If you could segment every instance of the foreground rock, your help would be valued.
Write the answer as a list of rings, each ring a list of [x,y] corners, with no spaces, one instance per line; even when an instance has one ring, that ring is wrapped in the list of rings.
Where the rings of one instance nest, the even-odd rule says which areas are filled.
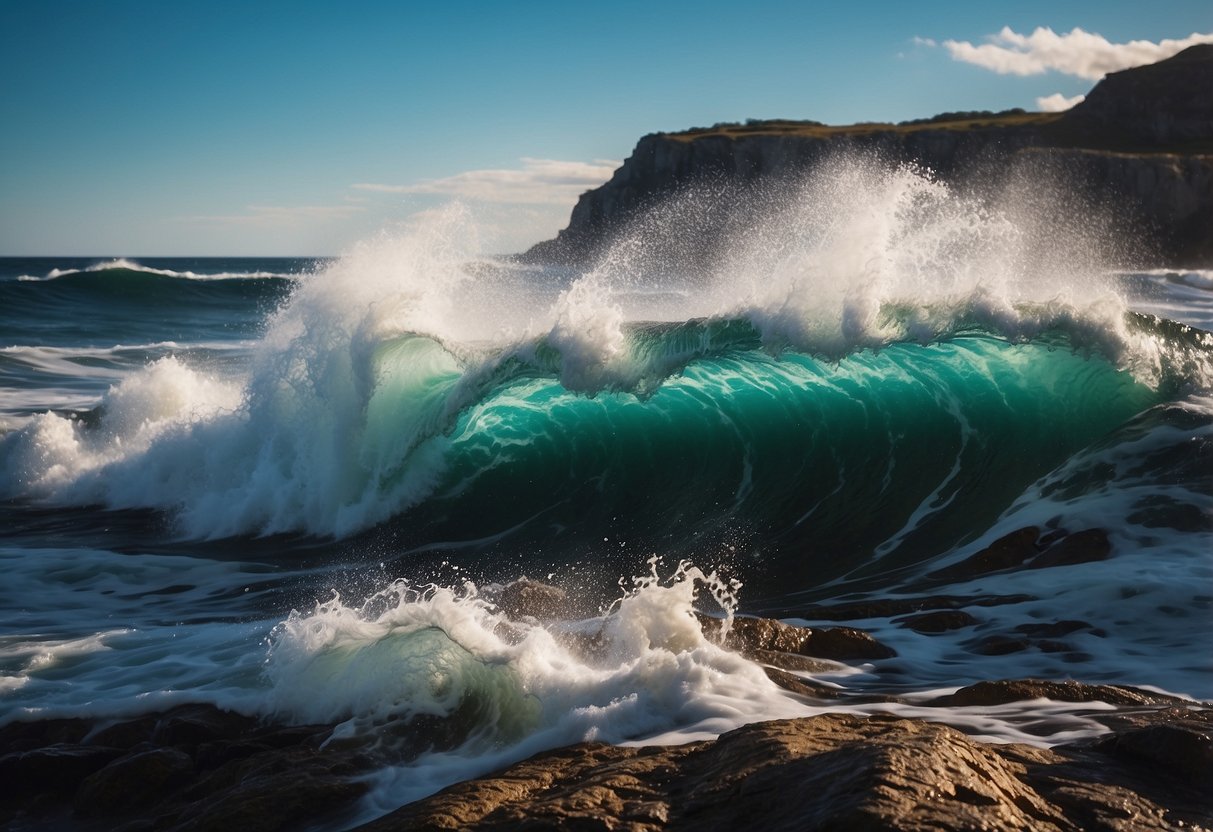
[[[491,776],[457,785],[360,828],[364,832],[424,829],[687,829],[924,830],[935,829],[1040,830],[1201,828],[1213,823],[1213,808],[1203,781],[1159,771],[1153,758],[1134,756],[1133,748],[1150,744],[1116,736],[1096,745],[1045,750],[1021,745],[986,745],[942,725],[881,715],[867,717],[833,714],[811,718],[760,723],[725,734],[715,741],[672,747],[622,748],[590,743],[544,753]],[[1199,711],[1184,724],[1188,742],[1175,742],[1183,761],[1199,760],[1208,741],[1208,711]],[[1171,730],[1167,721],[1146,730]]]
[[[735,829],[1156,829],[1213,827],[1213,713],[1185,700],[1130,687],[1038,680],[980,682],[918,705],[937,709],[980,708],[1041,699],[1100,704],[1091,710],[1113,732],[1089,743],[1047,750],[1026,746],[984,744],[939,723],[886,715],[835,714],[749,725],[711,741],[671,747],[627,748],[588,743],[544,753],[490,776],[457,785],[360,828],[372,832],[412,829]],[[330,742],[332,726],[275,726],[209,706],[193,705],[106,725],[73,719],[11,724],[0,729],[0,827],[14,829],[265,830],[340,828],[357,800],[369,790],[367,775],[385,764],[364,741]],[[730,622],[700,614],[697,619],[706,636],[761,663],[773,682],[818,704],[832,699],[851,703],[899,701],[892,693],[843,691],[800,674],[837,670],[839,661],[878,661],[896,654],[863,631],[846,627],[799,627],[768,619],[737,616]],[[564,592],[527,580],[502,588],[496,603],[516,619],[558,621],[570,608]],[[415,752],[454,747],[466,733],[449,730],[462,721],[459,713],[383,727]],[[972,625],[958,615],[961,598],[924,599],[943,611],[911,614],[907,624],[928,632]],[[1030,625],[1051,638],[1086,626],[1082,621]],[[598,638],[591,633],[581,646],[592,651]]]
[[[288,830],[333,818],[368,790],[358,778],[369,770],[373,761],[356,751],[320,748],[331,732],[330,726],[266,726],[251,718],[204,705],[193,705],[99,728],[82,719],[11,724],[0,731],[0,827],[37,829],[53,824],[63,828],[113,828],[127,823],[130,830]]]
[[[671,747],[625,748],[589,742],[543,753],[490,776],[456,785],[360,828],[368,832],[413,829],[716,829],[753,828],[926,830],[931,829],[1051,830],[1211,828],[1213,821],[1213,712],[1193,703],[1133,688],[1028,680],[976,684],[927,705],[976,707],[1039,699],[1116,704],[1120,711],[1095,710],[1114,731],[1093,741],[1047,750],[1027,746],[985,744],[938,723],[886,715],[837,714],[752,724],[711,741]],[[380,761],[334,744],[321,747],[331,728],[270,726],[207,706],[184,707],[99,728],[79,719],[10,724],[0,731],[0,827],[14,829],[269,830],[338,828]]]

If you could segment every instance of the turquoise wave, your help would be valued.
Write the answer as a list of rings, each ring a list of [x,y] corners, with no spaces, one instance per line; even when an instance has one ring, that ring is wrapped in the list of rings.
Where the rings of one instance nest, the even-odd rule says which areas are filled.
[[[744,557],[752,551],[787,575],[789,559],[821,580],[878,560],[884,570],[937,554],[984,531],[1025,487],[1077,452],[1165,397],[1104,357],[1072,350],[1060,331],[1021,343],[975,331],[926,344],[896,343],[831,360],[788,350],[776,355],[762,349],[756,331],[742,320],[639,327],[630,333],[631,371],[592,396],[570,391],[560,383],[560,353],[539,344],[524,361],[516,354],[496,365],[473,394],[454,392],[468,381],[454,358],[429,339],[403,338],[379,354],[379,383],[368,411],[368,443],[385,449],[395,437],[432,434],[438,427],[417,425],[418,412],[440,421],[453,399],[464,400],[445,432],[445,472],[430,497],[392,522],[393,533],[417,540],[489,545],[507,535],[513,550],[562,542],[602,553],[604,537],[634,552],[647,546],[671,554]],[[423,396],[446,406],[416,407]]]

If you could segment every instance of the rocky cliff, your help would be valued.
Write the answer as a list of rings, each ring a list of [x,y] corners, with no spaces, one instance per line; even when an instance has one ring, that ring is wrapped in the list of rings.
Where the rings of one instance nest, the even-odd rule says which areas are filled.
[[[539,244],[522,256],[528,260],[582,264],[592,261],[611,240],[649,207],[698,182],[744,188],[801,176],[832,157],[847,154],[885,164],[911,163],[929,169],[938,178],[979,194],[997,194],[1011,178],[1036,177],[1061,184],[1091,204],[1106,206],[1114,215],[1126,266],[1213,266],[1213,45],[1199,45],[1161,63],[1110,74],[1093,89],[1084,102],[1066,113],[955,114],[897,125],[864,124],[836,128],[812,122],[765,121],[645,136],[608,183],[581,196],[566,227],[556,239]]]

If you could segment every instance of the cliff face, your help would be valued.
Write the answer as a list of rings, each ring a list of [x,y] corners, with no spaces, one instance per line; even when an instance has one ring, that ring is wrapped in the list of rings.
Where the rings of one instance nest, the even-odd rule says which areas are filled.
[[[708,181],[743,187],[800,176],[834,155],[856,154],[888,164],[911,163],[931,170],[937,177],[978,193],[996,193],[1009,176],[1039,169],[1051,184],[1060,181],[1098,204],[1115,206],[1136,265],[1213,265],[1213,46],[1196,46],[1164,62],[1109,75],[1092,90],[1085,103],[1064,114],[967,115],[951,120],[911,124],[829,127],[813,123],[769,122],[645,136],[608,183],[581,196],[566,228],[555,239],[537,245],[523,256],[528,260],[587,263],[622,229],[648,207],[694,183]]]
[[[1068,117],[1072,122],[1096,129],[1124,131],[1131,137],[1151,144],[1213,140],[1213,43],[1191,47],[1172,58],[1150,65],[1110,74],[1097,84],[1085,100],[1070,111]]]

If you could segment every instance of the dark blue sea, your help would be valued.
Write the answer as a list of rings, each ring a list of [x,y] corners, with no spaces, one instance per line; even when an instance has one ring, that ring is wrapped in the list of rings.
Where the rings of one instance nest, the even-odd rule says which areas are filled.
[[[707,266],[678,268],[676,232],[642,226],[590,266],[556,269],[473,255],[467,218],[452,210],[329,259],[256,258],[55,257],[0,258],[0,722],[64,716],[115,718],[201,701],[280,721],[341,723],[344,736],[370,735],[419,716],[468,719],[456,749],[385,761],[363,818],[543,749],[586,739],[661,744],[712,736],[747,722],[841,709],[927,714],[911,703],[978,680],[1032,677],[1136,685],[1203,700],[1213,694],[1213,272],[1113,268],[1076,245],[1037,245],[1012,215],[982,214],[938,184],[903,171],[844,190],[823,216],[821,197],[768,214]],[[839,689],[840,698],[815,703],[777,688],[758,665],[706,639],[690,612],[763,614],[810,626],[839,624],[821,611],[839,603],[943,596],[974,619],[968,627],[920,634],[893,615],[849,618],[898,653],[809,675]],[[1096,704],[1034,702],[999,709],[929,708],[930,714],[985,738],[1047,745],[1101,732]],[[1032,527],[1041,546],[1080,533],[1108,541],[1097,557],[1033,568],[1031,561],[968,576],[947,570],[1008,534]],[[580,609],[569,621],[506,621],[494,602],[501,585],[525,575],[569,590]],[[579,628],[601,633],[607,647],[588,658],[569,646]],[[849,693],[896,691],[902,704],[848,704]]]

